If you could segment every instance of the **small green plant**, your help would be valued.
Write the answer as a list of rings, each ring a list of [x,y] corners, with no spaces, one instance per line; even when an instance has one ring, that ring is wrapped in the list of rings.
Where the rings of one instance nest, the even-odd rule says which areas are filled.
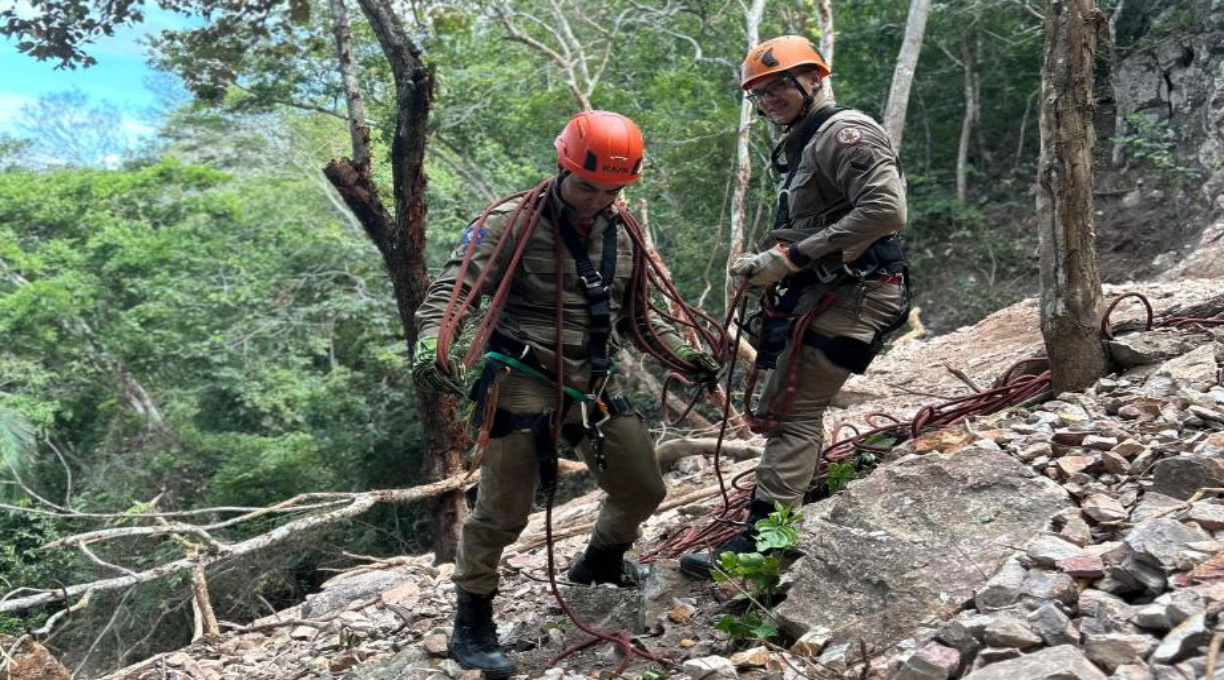
[[[715,627],[726,633],[732,638],[738,640],[769,640],[777,636],[778,631],[776,627],[765,621],[756,611],[749,611],[742,616],[736,617],[729,615],[722,617]]]
[[[1134,129],[1133,133],[1120,135],[1117,140],[1124,148],[1127,158],[1137,165],[1151,169],[1167,184],[1175,185],[1184,180],[1197,179],[1201,174],[1200,169],[1180,165],[1174,154],[1177,146],[1177,135],[1166,121],[1152,119],[1138,113],[1129,115],[1126,120]]]
[[[854,463],[850,461],[829,464],[826,480],[827,485],[831,494],[836,494],[843,490],[848,486],[849,482],[855,479],[857,473]]]
[[[798,542],[797,522],[802,518],[790,508],[776,503],[775,512],[757,522],[756,545],[760,552],[739,554],[725,551],[718,557],[718,568],[714,570],[713,577],[716,582],[733,584],[739,591],[735,599],[749,602],[752,606],[761,610],[752,609],[739,616],[728,614],[723,616],[715,626],[736,640],[769,640],[777,635],[778,629],[763,618],[761,612],[775,599],[781,579],[781,562],[779,555],[784,551],[794,548]]]
[[[339,632],[339,638],[338,643],[341,648],[346,650],[358,648],[362,642],[360,636],[353,630],[347,626],[341,628]]]

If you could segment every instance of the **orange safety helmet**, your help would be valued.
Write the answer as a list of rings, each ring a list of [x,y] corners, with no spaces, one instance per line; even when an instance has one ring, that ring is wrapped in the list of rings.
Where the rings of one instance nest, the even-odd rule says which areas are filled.
[[[644,144],[641,131],[631,120],[620,114],[604,111],[584,111],[574,115],[554,141],[558,164],[561,168],[590,181],[619,186],[631,184],[639,179],[644,157]]]
[[[805,37],[796,35],[787,35],[771,39],[756,46],[749,51],[741,66],[741,88],[747,91],[768,76],[785,72],[799,66],[808,65],[814,66],[819,70],[821,78],[827,77],[831,71],[826,61],[817,48]]]

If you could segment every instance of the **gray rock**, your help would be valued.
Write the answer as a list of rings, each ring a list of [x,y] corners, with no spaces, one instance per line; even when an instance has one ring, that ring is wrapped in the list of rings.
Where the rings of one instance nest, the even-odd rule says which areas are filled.
[[[1058,535],[1069,542],[1082,547],[1086,546],[1092,542],[1091,528],[1078,510],[1073,515],[1065,519],[1058,531]]]
[[[981,649],[974,662],[974,671],[986,666],[1006,660],[1017,658],[1022,654],[1021,650],[1014,648],[994,648],[989,647]]]
[[[1127,368],[1161,363],[1187,353],[1196,346],[1197,342],[1186,334],[1173,330],[1163,329],[1128,334],[1108,341],[1107,346],[1112,359]]]
[[[1124,539],[1124,543],[1130,547],[1135,557],[1151,564],[1157,565],[1168,572],[1177,568],[1179,554],[1188,549],[1188,544],[1212,539],[1210,535],[1196,528],[1190,527],[1176,520],[1164,518],[1146,520],[1135,526]]]
[[[1115,498],[1106,494],[1097,493],[1089,496],[1081,505],[1083,513],[1094,521],[1102,523],[1117,522],[1127,520],[1129,513]]]
[[[1067,615],[1056,605],[1052,603],[1046,603],[1029,614],[1027,618],[1029,624],[1036,633],[1040,636],[1047,646],[1056,646],[1064,644],[1078,644],[1080,636]]]
[[[1031,654],[989,665],[966,676],[964,680],[1106,680],[1107,676],[1081,653],[1078,649],[1070,645],[1061,645],[1040,650]]]
[[[360,665],[352,669],[344,676],[345,680],[424,680],[437,672],[432,666],[427,652],[419,646],[410,646],[387,659]]]
[[[1103,632],[1131,632],[1131,625],[1135,615],[1135,608],[1119,597],[1097,589],[1089,588],[1080,593],[1077,604],[1077,608],[1081,616],[1091,617],[1103,623]]]
[[[957,618],[940,628],[936,635],[937,640],[959,651],[964,659],[974,656],[981,647],[980,643],[968,626]]]
[[[790,568],[792,586],[787,600],[774,610],[792,636],[821,625],[834,630],[834,642],[863,639],[870,646],[887,646],[912,635],[912,630],[935,614],[954,611],[971,599],[982,584],[982,573],[992,574],[1010,553],[1009,545],[1020,545],[1043,530],[1052,514],[1071,506],[1065,492],[1052,481],[1038,477],[1006,453],[967,448],[947,455],[917,457],[884,466],[804,515],[801,550],[807,555]],[[836,609],[825,604],[833,600],[840,604]]]
[[[1158,639],[1149,635],[1141,634],[1105,633],[1103,634],[1085,634],[1082,645],[1085,655],[1092,661],[1111,673],[1120,665],[1140,663],[1160,644]]]
[[[1110,677],[1110,680],[1153,680],[1152,674],[1148,667],[1144,662],[1137,664],[1128,664],[1120,666],[1114,669],[1113,673]]]
[[[1132,555],[1122,563],[1121,568],[1138,586],[1137,590],[1141,591],[1151,597],[1164,592],[1167,586],[1167,581],[1164,571],[1157,565],[1150,562],[1148,558],[1136,555]]]
[[[1125,439],[1110,450],[1112,452],[1130,461],[1147,450],[1146,446],[1134,439]]]
[[[720,656],[708,656],[700,658],[685,660],[682,666],[683,672],[694,678],[700,677],[711,678],[715,677],[736,678],[737,674],[735,666],[728,658]]]
[[[1010,607],[1018,600],[1028,572],[1015,557],[1011,557],[1003,565],[978,591],[975,596],[975,605],[978,610],[984,612],[992,612]]]
[[[1130,461],[1118,453],[1113,451],[1102,452],[1102,465],[1104,470],[1109,473],[1116,475],[1129,475],[1131,471],[1131,465]]]
[[[834,671],[845,671],[848,667],[851,656],[855,654],[854,650],[857,646],[850,642],[846,642],[827,646],[818,658],[817,663],[822,667]]]
[[[1076,603],[1079,593],[1074,579],[1066,574],[1054,571],[1039,569],[1034,569],[1029,571],[1021,588],[1021,595],[1040,601],[1055,601],[1070,605]]]
[[[1030,560],[1037,566],[1049,567],[1062,560],[1079,555],[1083,552],[1079,546],[1052,535],[1044,534],[1035,537],[1024,545],[1023,550]]]
[[[925,645],[907,659],[901,669],[892,679],[897,680],[946,680],[954,675],[960,667],[961,655],[957,649],[944,646],[937,643],[932,642]]]
[[[1179,590],[1162,596],[1155,601],[1165,604],[1167,618],[1173,627],[1196,615],[1206,614],[1207,602],[1201,594],[1193,590]]]
[[[1170,619],[1167,609],[1167,605],[1157,601],[1136,610],[1134,621],[1135,624],[1143,628],[1158,631],[1169,631],[1174,625]]]
[[[1119,444],[1118,438],[1096,435],[1088,435],[1084,440],[1081,445],[1086,448],[1101,451],[1107,451],[1111,450]]]
[[[983,632],[983,641],[991,647],[1025,649],[1043,644],[1043,638],[1025,622],[1014,616],[1001,616],[993,623],[987,626]]]
[[[1029,445],[1017,454],[1017,458],[1024,462],[1032,462],[1039,458],[1046,458],[1047,460],[1053,456],[1052,447],[1048,441],[1040,441]]]
[[[631,630],[638,633],[643,632],[641,615],[642,609],[640,598],[643,591],[631,589],[621,589],[609,587],[569,586],[562,588],[562,593],[568,604],[578,618],[589,626],[602,630]],[[572,631],[567,628],[567,641],[572,644],[586,639],[586,634],[576,629]]]
[[[1224,486],[1224,460],[1195,455],[1182,455],[1158,461],[1152,471],[1153,482],[1152,490],[1165,495],[1180,499],[1187,499],[1201,488]]]
[[[1201,502],[1193,504],[1186,518],[1195,522],[1202,528],[1208,531],[1217,531],[1224,528],[1224,505],[1214,502]]]
[[[1075,579],[1084,578],[1093,579],[1102,577],[1105,573],[1105,567],[1103,559],[1098,555],[1084,553],[1060,561],[1055,565],[1059,570]]]
[[[1153,653],[1151,660],[1155,663],[1174,664],[1198,652],[1200,647],[1206,645],[1210,638],[1206,623],[1206,617],[1203,612],[1190,617],[1178,625],[1167,634]]]
[[[1161,371],[1169,374],[1169,376],[1187,385],[1206,387],[1217,382],[1216,376],[1219,369],[1216,363],[1213,346],[1209,344],[1202,344],[1192,350],[1168,361],[1161,367]],[[1187,335],[1187,339],[1193,339],[1193,335]]]
[[[683,588],[691,581],[679,571],[678,561],[673,559],[657,560],[643,582],[642,591],[642,618],[638,625],[639,630],[652,630],[659,626],[669,611],[675,607],[675,593],[683,592]]]
[[[1170,508],[1181,504],[1181,500],[1164,494],[1149,490],[1143,496],[1141,501],[1133,508],[1130,518],[1131,522],[1138,523],[1150,518]]]

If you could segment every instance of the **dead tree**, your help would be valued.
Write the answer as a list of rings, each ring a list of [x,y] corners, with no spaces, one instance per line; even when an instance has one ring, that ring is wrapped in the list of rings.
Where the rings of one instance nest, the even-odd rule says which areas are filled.
[[[756,118],[754,105],[745,94],[742,99],[739,122],[736,139],[736,162],[730,214],[730,240],[728,262],[732,262],[744,251],[746,199],[752,175],[750,148],[751,125]],[[748,50],[760,43],[759,30],[764,11],[765,0],[755,0],[747,10],[745,21],[745,35]],[[729,277],[725,288],[727,292],[727,307],[731,304],[730,296],[734,283]]]
[[[897,60],[884,118],[884,127],[890,135],[895,149],[900,153],[910,91],[923,41],[926,23],[930,7],[930,0],[911,0],[903,42]]]
[[[348,104],[354,158],[330,162],[323,171],[382,255],[390,276],[399,314],[409,347],[416,341],[414,313],[424,299],[429,282],[425,259],[426,200],[424,166],[428,119],[433,97],[433,76],[396,15],[386,4],[371,0],[358,0],[390,66],[395,81],[397,110],[391,151],[394,215],[386,209],[374,179],[370,163],[369,136],[353,71],[347,15],[343,0],[332,0],[337,46]],[[454,397],[419,391],[416,407],[426,438],[425,473],[428,480],[441,480],[460,472],[470,438],[457,413],[458,402]],[[461,489],[431,498],[435,560],[440,563],[454,560],[459,530],[468,510]]]
[[[1107,360],[1099,329],[1103,310],[1102,291],[1095,246],[1092,152],[1095,141],[1093,122],[1093,73],[1097,28],[1105,19],[1093,0],[1049,0],[1045,21],[1045,46],[1040,120],[1041,142],[1036,201],[1041,257],[1041,327],[1050,363],[1055,393],[1084,389],[1107,371]]]

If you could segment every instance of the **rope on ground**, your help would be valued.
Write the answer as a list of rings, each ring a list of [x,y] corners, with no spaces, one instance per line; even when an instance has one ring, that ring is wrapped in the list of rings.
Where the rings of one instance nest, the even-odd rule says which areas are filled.
[[[990,415],[1008,408],[1042,402],[1052,396],[1051,377],[1048,358],[1043,356],[1024,359],[1010,366],[989,389],[980,389],[962,373],[952,371],[974,390],[973,394],[947,399],[921,407],[912,419],[905,421],[887,413],[877,412],[867,414],[862,418],[870,429],[863,431],[847,423],[838,423],[833,430],[832,443],[823,450],[818,474],[826,472],[830,463],[845,461],[860,453],[885,454],[897,444],[926,432],[947,428],[976,416]],[[645,563],[678,556],[702,546],[721,545],[737,533],[746,516],[753,489],[740,487],[732,482],[736,492],[729,496],[724,491],[724,505],[704,518],[659,539],[654,547],[644,553],[638,560]],[[1224,316],[1202,317],[1172,314],[1157,320],[1151,303],[1143,294],[1128,292],[1117,296],[1107,307],[1101,320],[1101,337],[1106,341],[1114,337],[1110,316],[1120,303],[1128,299],[1137,299],[1146,311],[1145,328],[1186,328],[1224,325]],[[841,438],[842,430],[851,430],[852,436]],[[723,482],[719,471],[720,488]],[[1224,380],[1224,369],[1219,377]]]

